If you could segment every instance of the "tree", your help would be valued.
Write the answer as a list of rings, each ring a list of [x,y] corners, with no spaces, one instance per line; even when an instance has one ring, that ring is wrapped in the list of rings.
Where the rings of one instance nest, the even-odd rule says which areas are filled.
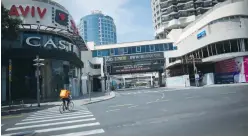
[[[16,18],[11,18],[8,13],[9,13],[9,10],[4,7],[2,3],[1,5],[1,20],[2,18],[1,24],[2,22],[1,27],[1,29],[2,39],[11,40],[15,40],[17,38],[18,34],[19,25],[23,24],[22,23],[22,21],[20,19]]]

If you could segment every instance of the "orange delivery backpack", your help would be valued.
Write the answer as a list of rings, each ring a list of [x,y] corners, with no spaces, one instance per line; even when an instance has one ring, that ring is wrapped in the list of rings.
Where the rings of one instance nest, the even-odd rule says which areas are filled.
[[[60,93],[60,97],[63,98],[68,98],[67,90],[63,89],[62,89]]]

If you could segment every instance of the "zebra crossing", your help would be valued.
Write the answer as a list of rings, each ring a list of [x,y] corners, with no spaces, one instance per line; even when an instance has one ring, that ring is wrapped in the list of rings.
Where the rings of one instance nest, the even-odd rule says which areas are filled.
[[[68,112],[66,112],[62,114],[60,114],[59,110],[59,106],[51,108],[35,112],[31,114],[27,117],[21,121],[15,124],[15,126],[6,129],[4,135],[9,136],[17,134],[22,132],[33,131],[38,135],[45,136],[51,135],[68,136],[81,136],[99,134],[106,132],[101,128],[100,129],[100,124],[96,119],[92,113],[84,106],[82,107],[74,108],[74,111]]]

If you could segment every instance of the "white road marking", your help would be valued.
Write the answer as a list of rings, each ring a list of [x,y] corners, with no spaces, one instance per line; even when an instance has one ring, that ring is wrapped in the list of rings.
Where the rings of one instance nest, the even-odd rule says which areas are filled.
[[[17,123],[14,125],[21,125],[28,124],[39,123],[52,121],[61,120],[74,119],[78,118],[93,117],[93,115],[84,115],[84,116],[70,117],[61,118],[53,119],[46,120],[34,121],[27,122]]]
[[[36,114],[43,115],[50,115],[48,114],[52,115],[56,114],[60,114],[59,110],[56,110],[58,111],[51,113],[53,112],[36,112],[32,114],[38,115]],[[74,112],[70,112],[70,114],[77,113],[91,112],[89,111],[76,111]]]
[[[151,123],[156,124],[157,123],[161,123],[169,121],[166,119],[164,120],[158,120],[150,122]]]
[[[29,116],[32,117],[43,117],[44,115],[46,116],[50,116],[61,115],[59,116],[64,115],[68,115],[81,114],[88,114],[92,112],[80,112],[66,113],[62,114],[59,112],[56,113],[49,114],[51,113],[47,114],[41,114],[37,113],[39,114],[33,114]]]
[[[157,103],[171,101],[169,100],[158,100],[158,99],[155,101],[148,102],[145,104]]]
[[[152,102],[147,102],[146,104],[156,103],[158,101],[150,101]]]
[[[198,98],[196,96],[192,96],[190,97],[186,97],[186,99]]]
[[[4,124],[1,124],[2,127]]]
[[[39,117],[35,116],[29,117],[21,121],[30,121],[34,120],[49,119],[56,118],[70,116],[68,117],[74,116],[78,116],[91,114],[93,113],[80,113],[76,114],[73,114],[69,115],[71,114],[63,115],[64,114],[52,116],[51,115],[42,117],[41,116]]]
[[[104,130],[102,129],[98,129],[94,130],[86,131],[73,133],[58,135],[59,136],[84,136],[88,135],[99,134],[104,133]]]
[[[137,105],[128,107],[129,108],[133,108],[139,106]]]
[[[158,102],[166,102],[171,100],[161,100]]]
[[[42,133],[55,131],[66,130],[68,131],[70,129],[79,128],[93,126],[100,125],[100,123],[98,122],[94,122],[96,123],[81,124],[79,125],[67,126],[55,128],[44,129],[38,130],[34,130],[34,132],[38,133]],[[11,133],[13,134],[9,134],[12,135],[17,133]]]
[[[119,111],[121,109],[112,109],[114,110],[110,110],[106,111],[106,112]]]
[[[6,129],[6,131],[10,131],[24,129],[32,128],[41,127],[51,126],[63,124],[68,124],[80,122],[83,122],[97,120],[94,118],[90,118],[88,119],[75,120],[69,121],[58,122],[52,123],[42,124],[38,125],[40,124],[36,125],[24,126],[20,127],[10,128]]]
[[[127,106],[131,106],[133,104],[125,104],[121,105],[109,106],[110,107],[122,107]]]

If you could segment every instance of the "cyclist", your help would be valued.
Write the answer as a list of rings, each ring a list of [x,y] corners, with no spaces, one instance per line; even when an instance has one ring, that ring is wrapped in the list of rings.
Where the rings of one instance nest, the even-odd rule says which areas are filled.
[[[62,89],[60,93],[60,96],[63,102],[63,106],[64,104],[63,111],[65,106],[66,109],[67,111],[70,101],[71,98],[70,91],[66,89]],[[65,102],[67,101],[67,106]]]

